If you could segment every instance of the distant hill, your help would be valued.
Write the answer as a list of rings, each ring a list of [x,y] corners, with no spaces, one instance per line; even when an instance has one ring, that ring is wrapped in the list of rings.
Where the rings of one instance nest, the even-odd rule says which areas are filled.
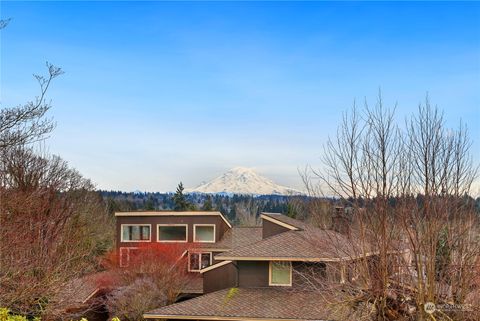
[[[288,195],[302,195],[302,192],[288,187],[276,184],[272,180],[260,175],[250,168],[240,167],[235,167],[222,175],[208,182],[202,184],[194,188],[185,189],[186,193],[222,194],[231,195]]]

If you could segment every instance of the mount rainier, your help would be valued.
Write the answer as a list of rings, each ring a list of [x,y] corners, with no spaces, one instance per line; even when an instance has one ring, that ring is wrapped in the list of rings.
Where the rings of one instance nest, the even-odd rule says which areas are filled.
[[[276,184],[271,180],[258,174],[252,168],[239,167],[235,167],[222,175],[208,182],[201,184],[195,188],[185,189],[185,192],[190,193],[196,193],[215,194],[219,193],[232,194],[271,195],[299,195],[303,193],[291,188]]]

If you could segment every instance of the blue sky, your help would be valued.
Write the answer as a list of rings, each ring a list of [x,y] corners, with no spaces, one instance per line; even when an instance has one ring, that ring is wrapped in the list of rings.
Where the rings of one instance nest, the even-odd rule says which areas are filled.
[[[480,155],[480,3],[440,3],[250,2],[13,2],[1,1],[1,18],[12,18],[10,25],[1,32],[1,106],[18,105],[37,94],[33,73],[43,73],[45,60],[60,66],[67,72],[54,83],[49,95],[54,106],[49,114],[58,124],[47,144],[49,151],[60,155],[100,188],[125,190],[170,191],[181,179],[187,187],[210,179],[235,166],[250,167],[282,184],[302,188],[297,168],[310,164],[319,167],[322,147],[328,136],[334,136],[342,112],[350,108],[354,99],[374,101],[380,86],[386,103],[398,103],[398,116],[400,120],[414,112],[428,90],[432,102],[445,111],[447,124],[455,127],[462,118],[469,126],[476,156]]]

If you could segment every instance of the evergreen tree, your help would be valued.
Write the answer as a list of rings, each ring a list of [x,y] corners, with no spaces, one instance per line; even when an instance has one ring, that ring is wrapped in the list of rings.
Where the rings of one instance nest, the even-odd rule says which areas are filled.
[[[184,189],[183,184],[181,181],[177,187],[175,194],[173,195],[174,209],[176,211],[185,211],[191,209],[191,206],[183,193]]]
[[[292,204],[288,203],[287,206],[286,214],[288,217],[295,218],[297,217],[297,211],[296,209]]]
[[[202,210],[207,211],[211,211],[213,210],[212,199],[210,195],[207,195],[206,199],[203,205]]]
[[[155,209],[155,202],[153,198],[153,197],[150,196],[145,202],[144,209],[147,211],[154,211]]]

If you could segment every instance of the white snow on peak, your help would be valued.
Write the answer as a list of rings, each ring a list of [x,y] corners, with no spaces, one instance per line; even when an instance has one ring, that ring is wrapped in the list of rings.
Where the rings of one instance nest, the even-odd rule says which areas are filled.
[[[244,167],[236,167],[231,169],[222,175],[208,182],[201,184],[195,188],[186,189],[185,191],[189,193],[204,193],[215,194],[219,193],[234,194],[268,195],[296,195],[303,194],[299,191],[291,188],[276,184],[271,180],[256,173],[253,169]]]

